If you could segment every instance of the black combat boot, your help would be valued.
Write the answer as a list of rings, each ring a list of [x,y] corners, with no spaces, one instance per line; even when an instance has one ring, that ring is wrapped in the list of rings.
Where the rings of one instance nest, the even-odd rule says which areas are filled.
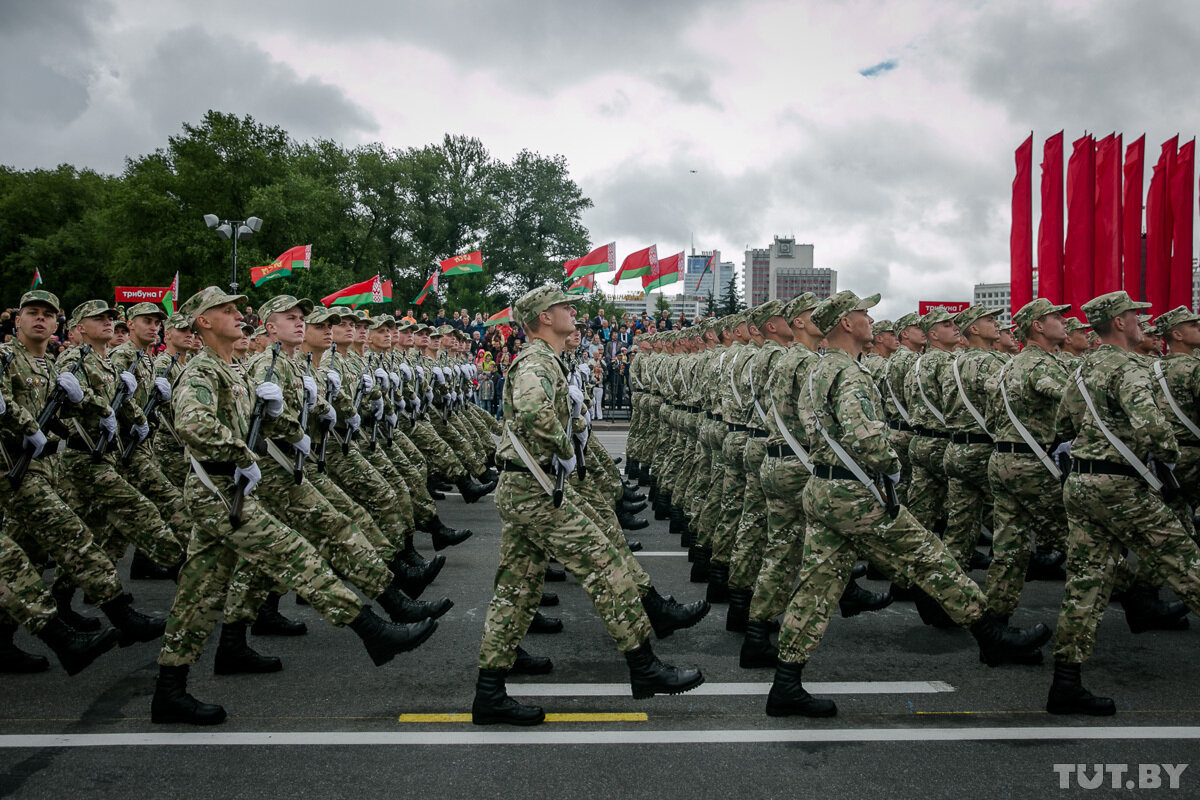
[[[831,700],[815,698],[802,686],[803,664],[778,661],[775,677],[769,693],[766,708],[766,715],[776,717],[799,715],[810,717],[831,717],[837,714],[836,704]]]
[[[1140,633],[1152,630],[1177,631],[1189,629],[1188,608],[1184,603],[1177,601],[1170,602],[1161,600],[1157,587],[1135,586],[1127,591],[1115,597],[1122,605],[1126,613],[1126,621],[1132,633]]]
[[[628,502],[644,502],[646,499],[645,495],[635,489],[631,489],[628,485],[622,484],[623,495],[622,496],[622,500]]]
[[[635,515],[646,508],[647,504],[645,500],[639,501],[630,501],[622,500],[617,503],[616,511],[630,515]]]
[[[549,582],[562,582],[566,580],[566,573],[564,569],[549,564],[546,569],[544,581]]]
[[[682,534],[686,532],[687,528],[686,518],[682,507],[676,505],[672,505],[669,510],[669,522],[668,534]]]
[[[488,466],[483,474],[477,477],[477,481],[481,483],[498,482],[499,474],[497,470],[494,467]]]
[[[1046,706],[1047,712],[1053,714],[1074,714],[1094,716],[1111,716],[1116,714],[1115,702],[1110,698],[1097,697],[1081,685],[1081,664],[1069,664],[1056,662],[1054,666],[1054,675]]]
[[[657,496],[653,502],[654,520],[665,520],[670,517],[671,505],[671,494],[660,486]]]
[[[543,591],[539,602],[539,607],[551,607],[559,605],[560,601],[558,596],[556,593]]]
[[[259,636],[298,636],[307,634],[307,627],[304,622],[292,620],[283,615],[279,610],[281,595],[271,591],[263,603],[251,628],[253,634]]]
[[[686,522],[685,529],[680,535],[680,546],[689,550],[689,561],[693,560],[690,550],[696,546],[698,539],[698,535],[690,522]]]
[[[639,462],[639,470],[637,476],[637,480],[639,485],[647,486],[651,485],[651,477],[649,464],[644,462]]]
[[[920,588],[914,585],[913,589],[915,605],[921,619],[926,625],[944,629],[958,628],[960,626],[952,620],[937,601]]]
[[[778,662],[778,649],[771,643],[770,638],[771,627],[770,622],[748,621],[745,636],[740,651],[739,664],[741,668],[748,669],[771,667],[776,667]]]
[[[173,578],[173,571],[169,568],[160,566],[147,556],[139,549],[135,549],[130,569],[130,577],[134,580],[168,580]]]
[[[996,667],[1003,663],[1011,663],[1015,665],[1032,666],[1042,665],[1044,658],[1041,648],[1035,648],[1030,650],[1021,652],[1012,652],[991,654],[991,662],[987,660],[984,651],[980,650],[980,661],[986,663],[991,667]],[[1019,632],[1009,626],[1009,615],[992,614],[997,624],[1011,631]]]
[[[419,597],[437,576],[445,562],[444,557],[439,555],[424,567],[414,565],[401,553],[389,563],[389,568],[393,574],[392,584],[398,588],[411,598],[415,599]]]
[[[132,595],[126,593],[113,600],[101,605],[100,609],[120,633],[119,645],[123,648],[138,642],[149,642],[161,639],[165,630],[166,619],[148,616],[132,608]]]
[[[186,692],[186,686],[189,666],[160,666],[152,703],[152,723],[185,723],[195,725],[218,725],[226,719],[226,713],[222,706],[202,703]]]
[[[491,492],[496,487],[496,482],[492,481],[487,483],[478,483],[471,480],[468,476],[464,475],[455,482],[455,485],[461,493],[465,503],[474,503]]]
[[[1066,576],[1064,567],[1065,561],[1065,554],[1047,546],[1039,546],[1031,553],[1026,576],[1027,582],[1036,580],[1053,581],[1064,581]]]
[[[51,592],[58,609],[58,618],[71,627],[80,632],[95,632],[101,630],[102,624],[99,619],[77,613],[72,609],[72,602],[76,587],[72,584],[61,580],[56,580]]]
[[[656,477],[650,477],[648,480],[648,488],[647,495],[648,499],[652,504],[656,503],[659,494],[658,481]]]
[[[729,568],[727,564],[716,561],[710,561],[707,593],[705,598],[711,603],[724,603],[729,602],[728,585]]]
[[[635,478],[639,468],[638,462],[631,458],[627,457],[624,474],[626,478]]]
[[[37,633],[38,637],[54,651],[68,675],[74,675],[83,670],[102,654],[115,647],[120,636],[116,630],[108,628],[98,632],[78,632],[67,625],[59,618],[55,617]]]
[[[750,606],[753,594],[753,589],[738,589],[732,587],[728,588],[729,605],[725,629],[731,632],[745,632],[748,624]]]
[[[427,478],[427,491],[430,495],[432,499],[436,501],[445,499],[446,495],[438,488],[439,483],[431,476]]]
[[[407,597],[393,585],[388,587],[384,592],[375,599],[388,614],[393,622],[404,624],[417,622],[427,619],[437,619],[444,615],[454,604],[448,597],[432,602],[414,600]]]
[[[689,549],[689,558],[692,562],[690,577],[690,582],[695,583],[708,583],[711,564],[711,552],[709,548],[705,546],[697,546],[693,551]]]
[[[554,669],[550,658],[533,656],[518,645],[516,661],[510,671],[514,674],[535,675],[549,674]]]
[[[392,660],[397,654],[413,650],[425,642],[437,628],[437,622],[433,620],[424,620],[420,622],[409,624],[388,623],[377,616],[369,606],[365,606],[360,613],[348,626],[362,641],[375,666],[380,666]]]
[[[861,613],[880,610],[890,605],[894,601],[890,593],[880,593],[870,592],[862,587],[852,578],[847,584],[845,591],[839,600],[839,608],[842,617],[847,618],[855,616]]]
[[[975,571],[979,570],[986,571],[990,568],[993,558],[990,552],[986,553],[972,548],[969,565],[969,571]]]
[[[544,634],[554,634],[561,633],[564,627],[561,619],[557,618],[544,616],[540,611],[535,613],[528,630],[529,633]]]
[[[619,523],[624,530],[640,530],[649,526],[649,521],[644,518],[638,517],[632,514],[625,513],[625,512],[617,508],[617,515]]]
[[[969,627],[980,648],[980,659],[990,666],[1009,661],[1043,645],[1050,639],[1051,632],[1044,624],[1038,623],[1026,629],[1016,629],[1001,624],[997,617],[986,612],[981,619]]]
[[[889,588],[888,593],[892,595],[894,601],[901,602],[911,602],[915,600],[917,595],[921,590],[914,585],[906,587],[896,583],[892,582]]]
[[[418,525],[418,529],[430,533],[435,551],[439,551],[447,547],[460,544],[470,538],[474,533],[469,529],[457,529],[446,526],[436,514],[432,519]]]
[[[0,673],[9,674],[27,674],[43,672],[49,669],[49,661],[43,656],[26,652],[17,647],[13,640],[18,626],[14,623],[0,623]]]
[[[637,552],[643,549],[642,543],[638,540],[630,538],[628,535],[624,535],[625,542],[630,552]]]
[[[856,580],[867,576],[870,568],[868,562],[856,562],[852,568],[850,580]]]
[[[663,639],[671,635],[674,631],[692,627],[705,617],[711,608],[707,601],[696,601],[682,606],[669,595],[663,598],[652,585],[647,593],[642,599],[642,603],[657,638]]]
[[[214,664],[214,673],[218,675],[247,674],[260,674],[277,672],[283,670],[281,659],[271,656],[263,656],[249,646],[246,640],[246,624],[223,622]]]
[[[657,694],[678,694],[686,692],[702,684],[704,680],[701,670],[689,668],[679,668],[665,664],[658,659],[653,652],[649,640],[634,650],[624,654],[629,667],[632,696],[636,699],[645,699]]]
[[[479,669],[475,695],[472,706],[472,722],[477,725],[498,724],[506,724],[522,726],[531,726],[541,724],[545,719],[545,713],[541,707],[523,705],[507,695],[505,684],[506,670],[496,669]]]

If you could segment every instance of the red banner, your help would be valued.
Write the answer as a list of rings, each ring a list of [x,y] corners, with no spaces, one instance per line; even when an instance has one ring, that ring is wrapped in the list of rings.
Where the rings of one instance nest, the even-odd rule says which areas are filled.
[[[1094,239],[1095,141],[1089,134],[1073,142],[1073,152],[1068,160],[1066,193],[1067,199],[1067,229],[1064,254],[1064,303],[1070,304],[1082,320],[1081,306],[1094,296]]]
[[[1194,138],[1179,148],[1169,179],[1168,192],[1171,209],[1173,247],[1169,269],[1169,284],[1166,310],[1180,306],[1191,308],[1193,291],[1192,270],[1193,240],[1193,222],[1195,211],[1194,157],[1195,145]]]
[[[1099,295],[1119,290],[1122,284],[1121,265],[1122,244],[1121,205],[1121,162],[1123,146],[1121,135],[1110,134],[1098,142],[1095,157],[1095,183],[1094,196],[1095,204],[1094,227],[1094,294]]]
[[[956,314],[972,306],[970,301],[919,301],[918,313],[924,315],[932,310],[940,308],[945,310],[951,314]]]
[[[147,302],[160,303],[171,287],[125,287],[117,286],[115,290],[115,303],[132,303]]]
[[[1037,260],[1038,264],[1038,296],[1048,298],[1052,303],[1061,304],[1063,296],[1063,134],[1061,131],[1045,141],[1043,160],[1041,166],[1041,217],[1038,230]]]
[[[1145,300],[1152,304],[1151,312],[1156,316],[1168,310],[1169,280],[1169,266],[1172,237],[1171,217],[1168,196],[1168,181],[1177,146],[1177,136],[1162,144],[1159,160],[1153,169],[1146,201],[1146,249],[1145,272]]]
[[[1142,205],[1144,178],[1145,136],[1143,135],[1129,145],[1126,151],[1123,170],[1122,236],[1123,288],[1134,300],[1142,300],[1144,296],[1142,264]]]
[[[1010,236],[1010,267],[1011,309],[1013,313],[1033,299],[1033,244],[1032,221],[1032,184],[1031,179],[1033,134],[1018,147],[1015,153],[1016,173],[1012,187],[1012,218]]]

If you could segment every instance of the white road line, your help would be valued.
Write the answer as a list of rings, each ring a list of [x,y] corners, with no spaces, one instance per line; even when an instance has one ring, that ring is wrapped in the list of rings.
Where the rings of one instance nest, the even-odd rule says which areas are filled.
[[[324,746],[535,745],[603,745],[788,743],[792,742],[837,743],[939,741],[1049,741],[1110,740],[1200,740],[1200,727],[1043,726],[956,728],[872,728],[753,730],[639,730],[631,728],[584,730],[551,724],[535,731],[506,730],[490,732],[463,731],[373,732],[319,731],[313,732],[251,732],[22,735],[0,735],[0,749],[186,746]],[[796,720],[797,725],[812,724]]]
[[[922,694],[954,692],[955,688],[950,684],[940,681],[880,681],[876,682],[847,682],[805,683],[805,688],[815,694],[853,695],[866,694]],[[630,685],[626,683],[569,683],[563,684],[509,683],[506,687],[510,696],[536,697],[631,697]],[[708,682],[689,692],[687,696],[764,696],[768,694],[772,684],[768,682]]]
[[[634,553],[636,558],[651,557],[685,557],[688,555],[687,551],[641,551]]]

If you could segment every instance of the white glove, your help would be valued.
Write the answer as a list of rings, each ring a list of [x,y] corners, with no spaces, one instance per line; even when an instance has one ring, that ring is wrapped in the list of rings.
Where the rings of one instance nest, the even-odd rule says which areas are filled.
[[[154,382],[154,386],[159,395],[161,401],[166,402],[170,400],[172,392],[170,382],[164,377],[155,377]]]
[[[419,365],[415,367],[415,371],[420,382],[425,380],[425,372],[423,368]]]
[[[590,428],[585,427],[582,431],[573,433],[573,435],[576,441],[578,441],[581,449],[585,448],[590,434]]]
[[[305,401],[306,405],[309,410],[313,409],[316,405],[319,393],[318,387],[315,378],[308,376],[303,376],[303,383],[305,394]]]
[[[117,429],[117,419],[115,413],[110,412],[110,414],[100,420],[100,426],[106,440],[110,440],[115,436]]]
[[[398,415],[394,413],[393,414],[387,415],[386,419],[389,424],[394,427],[398,422]]]
[[[1069,455],[1073,444],[1073,439],[1062,443],[1052,452],[1052,456],[1057,457],[1063,454]]]
[[[581,414],[584,402],[584,396],[581,389],[571,385],[568,389],[568,395],[571,405],[571,418],[578,418]]]
[[[281,415],[284,407],[282,390],[278,384],[265,381],[257,386],[255,393],[258,398],[264,400],[267,414],[273,419]]]
[[[361,377],[362,381],[363,391],[368,393],[372,391],[374,387],[374,379],[367,373],[363,373]]]
[[[326,378],[331,387],[329,394],[331,398],[339,394],[342,382],[340,373],[334,370],[329,370],[326,374]]]
[[[311,451],[311,438],[308,434],[304,434],[301,439],[293,443],[292,442],[292,447],[307,457]]]
[[[403,397],[397,397],[395,405],[397,409],[400,413],[404,413],[407,409],[407,405]]]
[[[433,401],[433,394],[432,390],[427,390],[424,395],[424,404],[429,407]]]
[[[76,376],[68,372],[63,372],[58,375],[56,379],[57,386],[63,389],[66,394],[69,401],[74,404],[78,404],[82,402],[84,396],[82,388]]]
[[[372,402],[371,409],[371,416],[376,420],[381,419],[383,415],[384,405],[382,398],[378,398]]]
[[[0,394],[0,416],[7,412],[6,411],[7,407],[2,394]]]
[[[239,467],[235,469],[234,476],[235,485],[243,477],[247,479],[244,495],[249,495],[261,480],[261,471],[257,463],[253,463],[245,468]]]
[[[137,389],[137,379],[132,373],[126,370],[121,372],[119,376],[125,388],[127,395],[133,396]]]
[[[450,402],[453,403],[457,402],[458,396],[456,391],[451,390],[448,394]]]
[[[25,436],[23,440],[24,447],[32,450],[32,457],[35,458],[40,455],[47,442],[45,434],[39,429],[34,434]]]
[[[328,422],[331,427],[337,423],[337,414],[335,409],[331,406],[330,406],[327,412],[320,415],[319,419]]]
[[[399,375],[395,372],[390,372],[389,377],[393,386],[399,387],[400,383]]]
[[[552,463],[556,470],[556,472],[559,468],[564,469],[568,476],[574,472],[576,465],[576,459],[573,454],[569,459],[561,459],[556,455],[552,457]]]
[[[901,477],[901,472],[897,471],[896,473],[890,474],[885,477],[894,484],[899,484]]]
[[[357,413],[356,413],[346,419],[346,426],[349,431],[352,432],[359,430],[361,426],[361,416]]]
[[[398,367],[400,373],[405,375],[406,379],[410,381],[413,379],[413,371],[407,364],[402,362]]]
[[[419,396],[413,398],[414,408],[414,414],[421,412],[422,406],[422,401]]]
[[[459,378],[463,377],[464,371],[464,367],[461,365],[456,365],[453,369],[454,374]]]
[[[144,441],[148,438],[150,431],[148,423],[143,422],[132,426],[131,433],[135,436],[137,444]]]
[[[433,370],[434,375],[440,384],[445,384],[447,379],[445,370],[438,367],[434,367]]]
[[[374,372],[374,376],[377,382],[383,391],[388,391],[390,388],[390,382],[386,371],[381,368],[377,368]]]

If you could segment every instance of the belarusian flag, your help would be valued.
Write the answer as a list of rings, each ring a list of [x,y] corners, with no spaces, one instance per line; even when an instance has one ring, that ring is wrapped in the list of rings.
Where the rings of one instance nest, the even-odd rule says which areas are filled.
[[[176,299],[179,294],[179,275],[177,270],[172,283],[163,297],[161,302],[169,317],[174,315],[176,303]]]
[[[392,281],[381,281],[380,275],[376,275],[372,278],[341,289],[321,299],[321,303],[327,307],[333,305],[344,305],[355,306],[363,304],[388,302],[392,301]]]
[[[568,295],[583,295],[594,290],[595,286],[595,274],[589,274],[573,279],[567,278],[572,281],[564,293]]]
[[[579,278],[585,275],[600,272],[607,272],[614,268],[615,262],[615,241],[606,245],[597,248],[588,254],[578,259],[573,259],[564,263],[564,269],[568,278]]]
[[[707,274],[712,265],[715,255],[715,250],[706,263],[698,279],[695,289],[699,290],[700,285],[705,274]]]
[[[469,253],[455,256],[440,262],[441,273],[447,276],[482,272],[483,269],[481,251],[476,251]]]
[[[30,290],[32,290],[43,283],[43,281],[40,275],[40,270],[35,266],[35,272],[31,283]]]
[[[484,322],[484,327],[489,327],[505,323],[511,323],[512,319],[511,306],[491,316]]]
[[[426,299],[430,292],[436,292],[438,288],[439,271],[434,271],[426,282],[419,294],[411,303],[415,305],[420,305]]]
[[[657,263],[656,244],[631,254],[625,258],[611,283],[614,285],[625,278],[639,277],[649,274]]]
[[[311,259],[311,245],[294,246],[281,255],[270,265],[253,267],[250,271],[253,285],[259,286],[270,280],[290,275],[294,269],[305,269],[310,267]]]
[[[657,261],[648,274],[642,276],[643,290],[647,292],[654,290],[675,282],[679,279],[680,267],[683,262],[684,254],[682,251],[677,254]]]

